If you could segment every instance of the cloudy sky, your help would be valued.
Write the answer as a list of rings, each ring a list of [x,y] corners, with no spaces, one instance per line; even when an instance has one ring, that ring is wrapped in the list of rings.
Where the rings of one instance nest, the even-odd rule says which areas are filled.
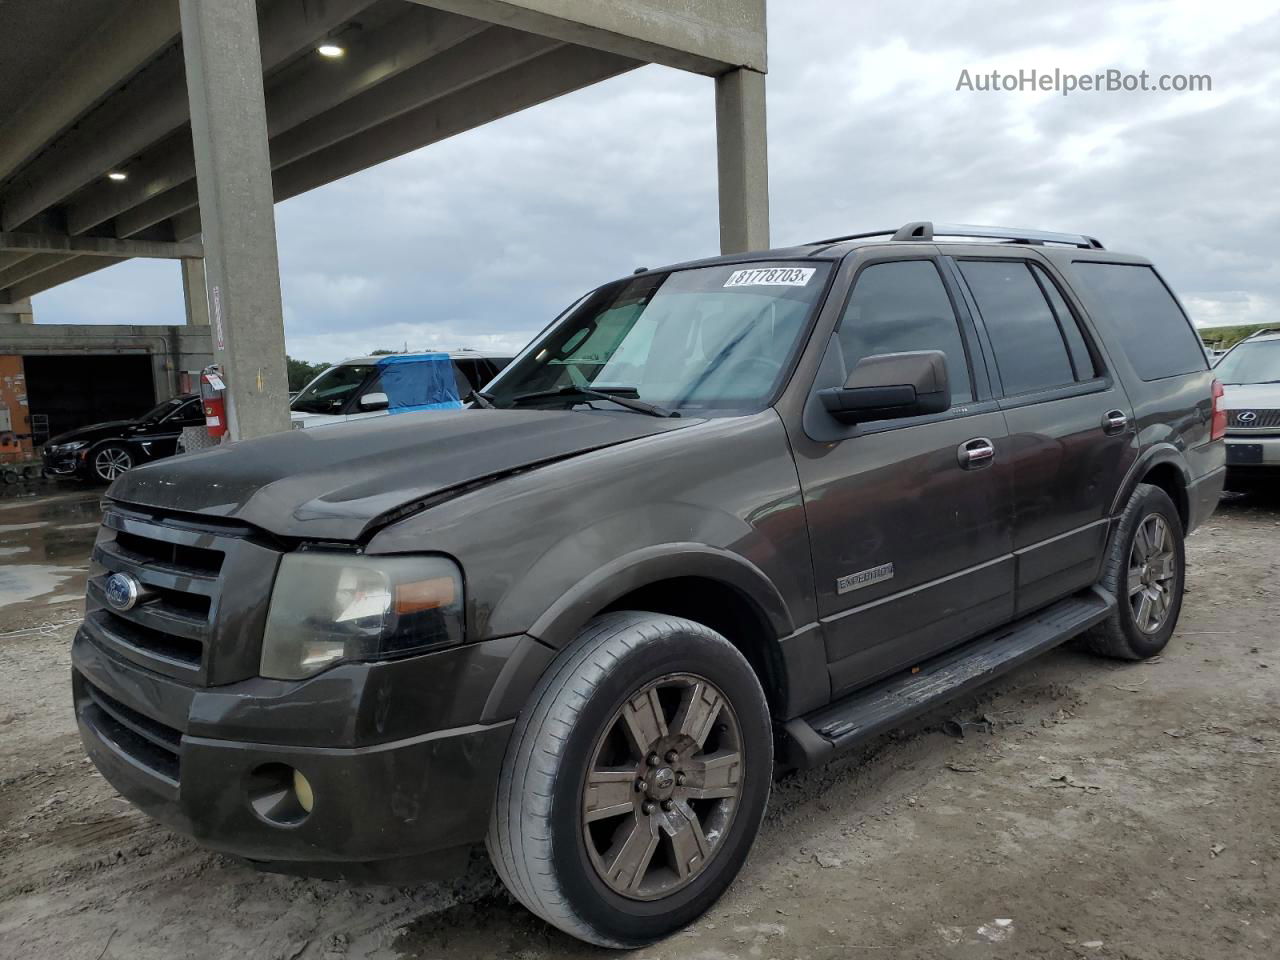
[[[1272,1],[1030,3],[1012,0],[849,3],[845,0],[771,0],[769,21],[769,116],[773,243],[780,245],[918,220],[1027,226],[1091,233],[1111,248],[1144,253],[1160,265],[1200,325],[1280,320],[1280,11]],[[712,80],[650,66],[363,172],[277,206],[288,352],[309,360],[335,360],[381,348],[518,347],[583,290],[635,268],[711,254],[718,248]],[[165,262],[131,262],[36,297],[38,322],[182,323],[179,268]],[[961,74],[1029,70],[1211,75],[1209,92],[974,92],[955,89]]]

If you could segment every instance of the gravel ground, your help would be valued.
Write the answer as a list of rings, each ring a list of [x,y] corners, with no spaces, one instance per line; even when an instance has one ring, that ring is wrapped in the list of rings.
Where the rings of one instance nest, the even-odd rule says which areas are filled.
[[[913,958],[1218,958],[1280,956],[1280,642],[1276,628],[1280,554],[1280,499],[1229,501],[1189,542],[1189,594],[1178,633],[1163,656],[1134,666],[1101,661],[1068,646],[1018,670],[983,692],[877,741],[865,753],[778,783],[755,853],[730,894],[691,930],[634,956],[654,960]],[[75,491],[50,498],[0,501],[0,926],[0,957],[80,960],[396,958],[579,957],[604,955],[538,923],[506,897],[483,861],[454,885],[382,888],[263,875],[205,851],[152,823],[117,797],[83,757],[68,704],[68,649],[97,497]],[[970,722],[960,740],[942,731],[947,718]]]

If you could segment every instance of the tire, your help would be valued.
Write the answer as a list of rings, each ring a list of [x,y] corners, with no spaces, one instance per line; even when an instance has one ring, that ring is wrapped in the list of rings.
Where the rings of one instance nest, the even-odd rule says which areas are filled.
[[[637,948],[660,940],[695,920],[723,894],[744,863],[763,817],[772,780],[772,730],[767,704],[759,682],[745,658],[721,634],[690,620],[641,612],[617,612],[594,619],[543,675],[516,723],[501,772],[486,844],[494,867],[512,894],[532,912],[572,936],[608,948]],[[657,712],[670,724],[666,738],[639,760],[641,739],[650,742]],[[590,772],[601,787],[586,789]]]
[[[1118,599],[1117,609],[1104,621],[1085,634],[1086,645],[1097,654],[1124,660],[1141,660],[1155,655],[1165,647],[1176,627],[1182,603],[1185,583],[1185,557],[1183,527],[1176,507],[1165,491],[1153,485],[1139,483],[1125,508],[1107,551],[1100,585]],[[1146,564],[1137,561],[1144,548],[1136,542],[1141,536],[1148,545],[1152,540],[1150,532],[1163,526],[1167,536],[1167,548],[1158,552],[1159,558]],[[1151,612],[1157,605],[1152,592],[1164,594],[1164,607],[1157,624],[1151,621]],[[1146,616],[1142,616],[1142,594],[1146,594],[1151,605]],[[1167,565],[1171,564],[1168,580],[1159,580]],[[1153,568],[1159,571],[1152,577]]]
[[[92,476],[99,482],[108,484],[134,466],[132,453],[121,444],[106,444],[94,451],[89,459],[89,469]]]

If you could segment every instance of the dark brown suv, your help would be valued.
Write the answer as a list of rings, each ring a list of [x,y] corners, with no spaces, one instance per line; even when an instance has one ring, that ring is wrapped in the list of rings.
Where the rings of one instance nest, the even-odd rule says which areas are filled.
[[[1225,412],[1192,325],[1152,265],[1081,236],[916,223],[898,230],[642,271],[598,288],[573,305],[462,411],[404,416],[244,442],[131,470],[109,489],[83,626],[73,644],[75,705],[85,746],[109,782],[153,816],[213,847],[271,869],[401,880],[456,867],[481,840],[514,896],[551,923],[594,943],[627,948],[660,939],[700,915],[731,883],[755,837],[776,770],[814,764],[1078,634],[1103,655],[1138,660],[1163,649],[1178,619],[1184,583],[1183,537],[1214,510],[1223,481]]]

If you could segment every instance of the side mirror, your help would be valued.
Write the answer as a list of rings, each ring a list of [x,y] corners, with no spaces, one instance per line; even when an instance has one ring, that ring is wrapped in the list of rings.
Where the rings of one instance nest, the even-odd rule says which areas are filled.
[[[389,398],[384,392],[372,392],[364,395],[359,399],[358,404],[362,411],[371,411],[384,410],[389,407]]]
[[[950,393],[944,353],[940,351],[916,351],[868,356],[860,360],[843,387],[822,389],[819,393],[823,405],[833,418],[844,424],[911,417],[944,412],[950,407]]]

